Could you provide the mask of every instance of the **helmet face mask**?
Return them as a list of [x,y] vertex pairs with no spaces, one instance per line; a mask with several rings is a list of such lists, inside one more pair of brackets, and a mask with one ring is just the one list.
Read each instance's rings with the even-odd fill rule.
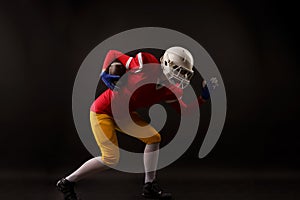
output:
[[181,66],[176,66],[172,67],[166,66],[162,66],[163,70],[163,72],[171,84],[172,84],[182,89],[186,88],[190,83],[190,81],[193,75],[193,72],[190,71]]
[[193,65],[193,58],[191,54],[185,49],[181,47],[173,47],[169,49],[165,51],[165,53],[161,59],[161,64],[163,71],[164,74],[171,84],[172,84],[182,89],[186,88],[190,83],[190,81],[194,73],[192,69]]

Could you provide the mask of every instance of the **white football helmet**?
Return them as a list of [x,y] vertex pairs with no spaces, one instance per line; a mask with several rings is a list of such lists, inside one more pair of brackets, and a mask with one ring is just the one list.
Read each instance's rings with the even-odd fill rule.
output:
[[164,75],[166,76],[170,83],[175,85],[178,87],[183,89],[188,86],[192,77],[194,72],[193,69],[194,60],[191,54],[187,49],[180,47],[172,47],[168,49],[167,49],[164,54],[161,58],[160,60]]

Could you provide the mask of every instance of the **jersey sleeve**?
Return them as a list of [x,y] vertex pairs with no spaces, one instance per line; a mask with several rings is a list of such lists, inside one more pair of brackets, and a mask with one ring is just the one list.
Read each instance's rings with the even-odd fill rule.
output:
[[[192,112],[199,106],[200,107],[203,103],[207,102],[200,96],[196,100],[189,104],[187,104],[181,99],[180,99],[177,101],[170,101],[165,103],[167,103],[173,107],[173,109],[175,109],[177,113],[182,113],[180,114],[186,115]],[[182,111],[181,109],[182,106]]]
[[121,65],[124,65],[128,70],[128,68],[127,64],[128,66],[130,62],[130,60],[133,58],[127,55],[122,53],[122,52],[115,50],[110,50],[107,54],[104,61],[102,68],[102,71],[104,71],[109,67],[111,63],[117,60],[123,64]]

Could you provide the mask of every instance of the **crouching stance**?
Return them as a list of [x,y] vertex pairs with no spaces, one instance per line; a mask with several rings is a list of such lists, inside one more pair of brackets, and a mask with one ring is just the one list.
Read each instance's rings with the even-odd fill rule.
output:
[[[153,55],[143,52],[138,53],[135,57],[131,57],[118,51],[113,50],[109,51],[105,59],[101,75],[102,81],[107,85],[108,89],[97,98],[91,106],[90,115],[90,120],[93,133],[97,143],[101,151],[102,156],[93,158],[87,161],[73,173],[57,182],[57,187],[64,195],[65,200],[78,200],[77,196],[74,190],[75,183],[84,178],[95,173],[98,173],[118,164],[120,155],[116,130],[131,135],[135,134],[138,139],[145,143],[144,156],[145,178],[145,182],[143,186],[142,196],[146,198],[171,199],[172,195],[163,191],[156,180],[156,169],[159,153],[159,146],[161,139],[160,134],[151,126],[144,121],[135,111],[140,108],[148,108],[155,104],[163,102],[167,102],[176,110],[180,113],[194,109],[192,105],[186,105],[180,98],[183,94],[183,89],[188,86],[193,73],[193,58],[189,51],[180,47],[172,47],[167,50],[161,58],[159,62]],[[122,98],[122,95],[131,96],[129,110],[133,121],[138,125],[144,128],[142,133],[136,133],[136,129],[129,124],[122,130],[118,127],[112,113],[111,105],[114,100]],[[122,83],[122,87],[116,88],[116,83],[122,74],[111,72],[111,68],[118,66],[129,73],[126,83]],[[191,104],[198,105],[204,103],[209,97],[208,89],[204,83],[201,93],[197,101]],[[151,79],[152,83],[154,78],[156,84],[141,84]],[[141,89],[133,90],[139,84],[143,85]],[[165,86],[172,87],[172,91]],[[152,63],[157,65],[145,65]],[[123,105],[120,105],[120,111]]]

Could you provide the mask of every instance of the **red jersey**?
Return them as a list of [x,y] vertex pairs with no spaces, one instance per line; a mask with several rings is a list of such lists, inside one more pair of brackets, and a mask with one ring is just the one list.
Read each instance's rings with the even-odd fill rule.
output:
[[[129,110],[134,111],[140,108],[148,108],[155,104],[162,102],[170,103],[180,113],[180,107],[178,101],[187,112],[189,106],[187,106],[181,99],[184,90],[173,85],[169,89],[160,85],[155,84],[160,76],[162,72],[160,64],[156,58],[151,54],[143,52],[138,53],[135,57],[131,57],[118,51],[112,50],[108,52],[104,62],[103,69],[104,71],[113,61],[117,59],[126,67],[128,71],[126,75],[127,79],[126,83],[117,91],[113,91],[108,89],[95,100],[91,107],[91,111],[102,114],[107,114],[112,116],[111,106],[113,101],[121,100],[124,96],[122,95],[127,95],[127,98],[130,97]],[[119,103],[117,109],[124,109],[123,105]],[[203,103],[204,102],[200,96],[199,103]],[[149,82],[153,84],[144,84]]]

